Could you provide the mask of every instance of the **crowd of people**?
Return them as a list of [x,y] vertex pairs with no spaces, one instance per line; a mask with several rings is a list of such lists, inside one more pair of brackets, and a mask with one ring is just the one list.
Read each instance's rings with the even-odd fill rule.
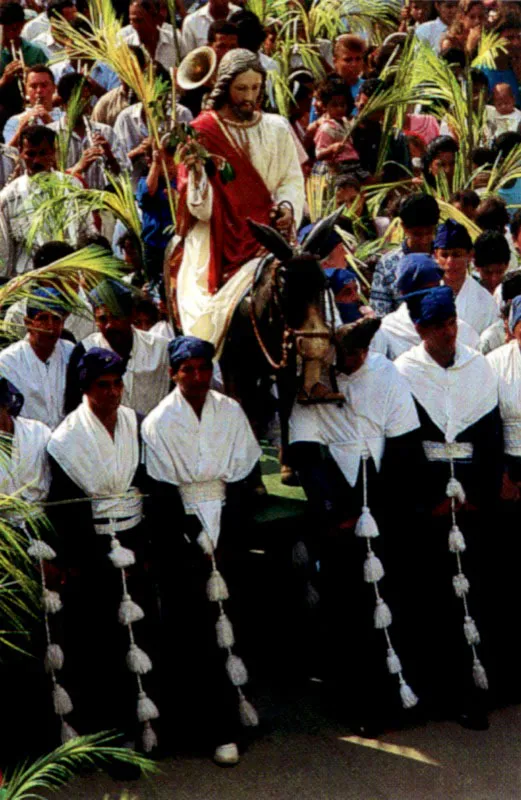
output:
[[[308,510],[298,541],[289,542],[295,571],[303,575],[314,668],[354,731],[369,737],[413,714],[456,718],[467,727],[485,731],[492,706],[520,701],[513,631],[521,492],[521,199],[521,9],[517,0],[413,0],[382,5],[382,18],[331,0],[288,2],[295,32],[269,3],[264,20],[247,7],[221,0],[168,7],[162,0],[131,0],[129,8],[96,0],[48,0],[48,4],[1,2],[0,117],[0,253],[3,297],[29,270],[35,270],[25,296],[3,304],[0,367],[1,492],[43,509],[51,527],[28,525],[12,514],[5,520],[24,529],[42,588],[43,623],[32,632],[34,649],[44,651],[48,686],[63,742],[80,733],[117,728],[131,745],[156,754],[158,743],[170,753],[177,737],[203,732],[218,764],[238,763],[242,728],[259,724],[240,652],[241,572],[249,518],[265,492],[260,478],[261,440],[269,436],[281,446],[283,479],[303,486]],[[336,36],[307,24],[322,2],[337,19]],[[93,252],[120,270],[93,284],[87,270]],[[248,370],[266,413],[255,419],[243,391]],[[246,331],[230,359],[234,313],[244,305]],[[284,413],[288,385],[274,380],[293,369],[295,403]],[[280,357],[265,345],[283,316]],[[100,9],[120,16],[115,41],[112,20],[97,28]],[[86,261],[73,273],[59,269],[79,253]],[[260,359],[270,380],[254,373]]]

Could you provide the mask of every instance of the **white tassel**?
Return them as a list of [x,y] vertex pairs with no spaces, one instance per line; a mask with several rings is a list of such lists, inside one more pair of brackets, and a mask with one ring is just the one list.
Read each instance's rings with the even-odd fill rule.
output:
[[214,568],[207,583],[207,593],[208,599],[212,602],[226,601],[229,597],[228,589],[224,579],[220,572]]
[[389,607],[382,598],[378,598],[377,601],[374,613],[374,627],[377,629],[383,629],[389,627],[392,623],[392,615]]
[[116,568],[126,568],[135,564],[135,555],[133,551],[122,546],[117,538],[113,538],[111,542],[111,551],[108,556]]
[[461,572],[453,577],[453,585],[455,593],[457,597],[462,598],[468,593],[470,586],[469,582],[465,575]]
[[142,736],[142,741],[143,749],[145,753],[149,753],[158,746],[158,741],[157,736],[151,725],[151,723],[147,720],[144,725],[144,728]]
[[399,658],[393,648],[389,648],[387,652],[387,667],[390,674],[399,674],[402,670],[402,666]]
[[295,568],[301,568],[309,566],[309,555],[308,550],[304,542],[300,541],[295,543],[292,550],[292,563]]
[[125,594],[120,604],[118,614],[119,622],[123,625],[128,625],[137,622],[144,618],[144,613],[140,606],[133,601],[129,594]]
[[253,705],[243,696],[241,696],[239,707],[239,711],[241,723],[244,727],[256,727],[259,723],[259,717],[257,712]]
[[44,661],[45,672],[49,672],[52,670],[61,670],[64,663],[64,654],[62,649],[58,644],[50,643],[46,650]]
[[42,595],[42,602],[45,612],[49,614],[53,614],[58,612],[63,608],[60,596],[58,592],[44,589]]
[[466,497],[465,492],[462,485],[458,480],[454,478],[450,478],[446,488],[446,493],[447,497],[457,499],[463,505],[466,501]]
[[450,531],[449,538],[449,548],[450,552],[455,553],[460,552],[464,552],[466,548],[466,545],[464,537],[457,525],[453,525]]
[[320,603],[320,597],[319,593],[312,583],[309,580],[306,585],[306,604],[309,609],[313,609],[317,608]]
[[57,715],[63,716],[71,713],[73,709],[73,705],[69,695],[61,685],[57,684],[56,683],[52,693],[54,710]]
[[408,709],[413,707],[419,702],[417,697],[407,683],[402,678],[400,681],[400,694],[402,705],[404,709]]
[[480,643],[480,637],[479,632],[473,619],[469,616],[465,616],[464,623],[464,633],[466,638],[469,645],[475,645]]
[[197,538],[197,542],[203,551],[207,556],[212,556],[214,552],[214,548],[211,540],[205,530],[202,530]]
[[367,557],[364,564],[364,580],[368,583],[376,583],[382,579],[384,575],[384,570],[380,559],[371,552]]
[[62,745],[78,737],[78,733],[64,720],[62,720],[61,729],[61,739]]
[[374,538],[379,536],[379,532],[377,524],[373,516],[370,511],[369,507],[363,505],[361,514],[355,526],[355,535],[359,537],[368,538]]
[[229,619],[225,614],[221,614],[216,624],[216,630],[218,647],[224,649],[233,647],[235,641],[233,627]]
[[31,545],[28,549],[28,554],[32,557],[36,559],[51,560],[56,558],[56,553],[52,547],[45,542],[41,540],[34,540]]
[[141,649],[135,644],[131,644],[130,648],[127,654],[126,661],[128,669],[132,672],[141,675],[145,674],[152,670],[152,663],[150,658],[146,652]]
[[148,697],[144,691],[140,691],[138,696],[137,713],[138,720],[141,722],[145,722],[150,720],[159,718],[159,710],[153,701]]
[[247,683],[248,679],[248,676],[246,668],[242,659],[235,655],[231,654],[227,657],[226,666],[226,670],[231,681],[234,686],[241,686]]
[[475,657],[473,665],[473,677],[476,687],[484,690],[488,690],[488,680],[486,672],[483,666],[477,657]]

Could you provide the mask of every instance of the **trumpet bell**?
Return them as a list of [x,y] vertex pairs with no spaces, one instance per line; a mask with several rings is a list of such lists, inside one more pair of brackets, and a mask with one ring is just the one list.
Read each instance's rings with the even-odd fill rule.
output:
[[202,46],[193,50],[184,58],[179,66],[177,73],[177,82],[180,88],[187,90],[196,89],[208,82],[216,70],[217,62],[217,58],[213,49],[208,46]]

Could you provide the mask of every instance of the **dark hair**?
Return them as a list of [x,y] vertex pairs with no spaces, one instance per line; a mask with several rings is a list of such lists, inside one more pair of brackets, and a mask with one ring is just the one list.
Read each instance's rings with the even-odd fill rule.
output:
[[59,79],[57,90],[59,96],[64,103],[68,103],[76,89],[83,84],[87,85],[85,77],[77,72],[68,72]]
[[514,149],[521,144],[521,134],[513,131],[507,131],[496,138],[493,143],[493,147],[496,157],[499,155],[501,159],[506,158],[511,152]]
[[217,35],[234,35],[239,36],[238,26],[228,20],[219,19],[221,20],[214,20],[209,27],[207,37],[207,42],[210,46],[214,42]]
[[440,57],[445,61],[451,66],[455,65],[461,67],[463,70],[466,66],[466,57],[465,53],[462,49],[455,47],[450,47],[440,54]]
[[333,58],[337,57],[340,50],[350,50],[356,53],[364,54],[367,48],[367,45],[363,38],[352,34],[341,34],[335,39],[333,50]]
[[337,349],[341,358],[342,354],[349,355],[359,350],[366,350],[369,346],[372,339],[380,327],[382,319],[366,316],[353,323],[343,325],[337,329],[335,337]]
[[492,166],[496,159],[496,155],[493,149],[486,147],[476,147],[472,152],[472,161],[477,167]]
[[33,257],[33,268],[37,269],[48,265],[75,252],[74,248],[68,243],[60,241],[51,241],[45,243],[36,250]]
[[130,5],[137,5],[141,6],[144,10],[150,13],[154,16],[158,16],[162,10],[162,4],[161,0],[131,0]]
[[503,302],[506,303],[510,301],[515,297],[521,294],[521,270],[519,269],[507,273],[503,278],[501,284],[502,288],[501,291]]
[[359,95],[362,94],[369,98],[385,89],[385,85],[383,81],[378,78],[371,78],[364,81],[361,85],[359,91]]
[[46,141],[51,147],[55,146],[56,135],[55,131],[46,126],[40,125],[30,125],[23,129],[20,135],[20,150],[26,141],[30,146],[37,146]]
[[155,324],[159,319],[159,311],[155,303],[151,299],[143,297],[138,296],[135,301],[134,306],[134,313],[145,313],[152,319]]
[[495,230],[487,230],[478,237],[474,244],[474,260],[476,267],[481,268],[486,267],[492,264],[504,264],[508,265],[511,255],[508,243],[504,235]]
[[82,17],[76,17],[71,24],[75,31],[83,34],[92,35],[93,30],[91,25],[88,20]]
[[52,71],[47,65],[43,64],[36,64],[26,68],[25,77],[25,82],[30,74],[45,74],[49,76],[54,84],[55,80],[54,75]]
[[483,230],[494,230],[502,233],[509,222],[509,216],[507,211],[506,204],[501,198],[495,197],[488,197],[480,203],[477,209],[475,221]]
[[0,25],[6,25],[20,23],[25,21],[24,9],[20,3],[16,2],[8,2],[0,6]]
[[424,193],[414,193],[403,199],[399,208],[398,214],[405,228],[412,228],[422,226],[435,226],[438,224],[440,215],[438,204],[435,198],[431,195]]
[[518,15],[514,12],[507,12],[501,16],[498,25],[494,28],[494,32],[498,34],[502,33],[506,30],[513,29],[517,30],[521,29],[521,21]]
[[521,229],[521,209],[518,209],[513,215],[510,221],[510,229],[512,237],[515,239],[518,235]]
[[451,204],[460,203],[464,206],[469,206],[475,210],[478,208],[480,201],[479,195],[473,190],[468,189],[466,190],[459,190],[454,192],[450,200]]
[[317,89],[317,95],[319,100],[325,105],[331,101],[333,97],[340,96],[345,99],[349,115],[354,106],[353,98],[350,87],[340,78],[336,75],[332,75],[322,82]]
[[49,19],[56,19],[60,17],[62,12],[64,8],[75,7],[75,3],[74,0],[49,0],[46,7],[46,14]]
[[431,173],[430,168],[434,160],[442,153],[447,152],[456,154],[459,150],[459,144],[450,136],[446,135],[437,137],[430,142],[425,151],[423,158],[423,170],[424,176],[429,185],[435,185],[434,177]]
[[473,87],[480,86],[487,89],[487,94],[489,91],[489,83],[485,73],[478,69],[474,68],[470,70],[470,75]]
[[241,9],[231,14],[228,21],[236,24],[238,39],[238,47],[249,50],[257,54],[266,37],[266,32],[262,24],[257,15],[250,11]]

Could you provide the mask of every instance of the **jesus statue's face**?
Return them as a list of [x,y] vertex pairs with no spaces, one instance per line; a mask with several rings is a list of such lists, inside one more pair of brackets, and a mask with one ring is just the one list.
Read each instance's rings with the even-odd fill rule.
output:
[[254,70],[251,69],[239,74],[232,82],[229,88],[229,107],[237,119],[244,121],[248,121],[252,119],[259,100],[262,88],[262,76]]

